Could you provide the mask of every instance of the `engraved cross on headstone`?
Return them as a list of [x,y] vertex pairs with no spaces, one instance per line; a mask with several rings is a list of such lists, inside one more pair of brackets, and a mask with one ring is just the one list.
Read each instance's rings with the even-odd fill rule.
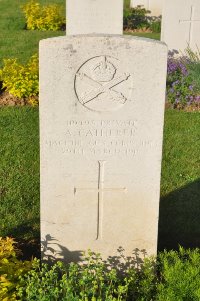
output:
[[127,190],[127,188],[126,187],[122,188],[105,188],[104,185],[104,177],[105,165],[106,161],[98,161],[99,168],[98,169],[98,184],[97,188],[84,188],[74,187],[74,194],[75,194],[79,191],[96,191],[97,193],[97,227],[96,240],[101,239],[102,239],[103,235],[103,220],[104,200],[104,192],[109,191],[113,191],[126,192]]
[[196,22],[200,22],[200,18],[199,20],[196,19],[195,21],[194,17],[195,7],[193,6],[191,6],[190,17],[190,19],[188,20],[179,20],[179,22],[180,24],[185,23],[189,23],[189,39],[188,43],[190,47],[191,45],[192,39],[193,27],[193,23]]

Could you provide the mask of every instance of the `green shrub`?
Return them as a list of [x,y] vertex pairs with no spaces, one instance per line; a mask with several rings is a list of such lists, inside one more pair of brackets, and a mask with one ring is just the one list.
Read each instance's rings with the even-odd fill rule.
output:
[[60,262],[56,263],[53,267],[49,268],[45,263],[40,266],[39,262],[35,265],[33,270],[23,277],[18,292],[19,300],[33,301],[31,300],[45,301],[49,300],[53,301],[60,300],[65,301],[92,300],[124,300],[123,298],[127,292],[127,284],[122,285],[122,284],[117,276],[116,270],[107,271],[106,266],[98,255],[91,254],[86,258],[86,262],[84,265],[80,265],[73,263],[67,266]]
[[124,9],[124,30],[148,30],[152,32],[158,33],[161,32],[161,17],[152,17],[148,15],[150,11],[141,6],[138,6],[133,8],[129,7],[126,5]]
[[18,63],[17,59],[8,59],[4,60],[4,65],[0,72],[0,80],[3,84],[3,88],[11,94],[16,97],[23,98],[28,98],[29,102],[33,104],[37,102],[36,96],[38,96],[39,90],[39,77],[38,56],[36,55],[32,56],[27,65],[22,65]]
[[14,240],[12,238],[8,238],[2,239],[4,238],[0,237],[0,300],[3,301],[13,301],[17,300],[16,297],[16,287],[19,283],[19,278],[24,275],[27,271],[31,269],[32,263],[27,261],[23,262],[17,259],[17,253],[20,252],[16,249]]
[[131,268],[126,276],[128,280],[129,278],[129,274],[135,273],[135,281],[130,282],[129,287],[128,294],[128,298],[123,300],[138,301],[149,301],[154,300],[155,295],[156,293],[157,277],[156,262],[155,258],[145,258],[139,269]]
[[175,251],[165,252],[161,253],[158,257],[157,262],[152,258],[143,260],[145,261],[139,264],[139,268],[133,266],[125,270],[123,274],[119,274],[116,268],[108,268],[107,264],[103,262],[99,255],[89,252],[89,256],[85,256],[85,263],[80,265],[75,263],[68,265],[59,262],[50,267],[46,264],[39,265],[39,261],[35,262],[33,269],[23,276],[17,290],[17,296],[23,301],[58,301],[119,301],[189,301],[195,301],[200,300],[200,250],[198,249],[193,251],[180,248],[179,252]]
[[[58,262],[51,266],[47,264],[41,264],[39,260],[35,260],[31,262],[18,260],[17,257],[19,251],[15,248],[13,239],[9,238],[4,239],[0,238],[0,301],[14,301],[18,300],[25,301],[130,301],[200,301],[200,249],[192,250],[186,250],[180,247],[179,251],[165,251],[159,254],[156,261],[153,257],[142,260],[137,256],[131,261],[122,256],[116,257],[114,261],[103,261],[99,255],[89,251],[88,255],[84,255],[84,262],[81,264],[76,263],[66,264]],[[119,268],[111,266],[113,262],[119,267],[123,266],[123,272],[119,273]],[[118,257],[125,261],[123,264],[119,264]]]
[[136,6],[138,7],[130,8],[125,8],[124,13],[124,30],[132,30],[146,28],[149,26],[147,14],[151,12],[147,10],[141,6]]
[[158,292],[156,301],[200,301],[200,250],[198,249],[193,251],[180,248],[179,252],[174,251],[166,252],[160,255],[160,275],[161,279],[157,286],[157,290]]
[[80,264],[73,263],[69,265],[65,265],[61,262],[57,263],[51,268],[45,264],[40,265],[38,261],[33,270],[27,273],[21,280],[20,286],[18,289],[19,300],[34,301],[57,301],[80,301],[78,300],[89,301],[120,301],[128,300],[132,301],[137,300],[141,300],[150,301],[155,291],[155,267],[153,261],[146,259],[140,270],[134,267],[126,270],[123,275],[119,274],[117,269],[108,267],[106,263],[102,261],[100,255],[89,252],[89,255],[85,257],[84,264],[80,265]]
[[33,0],[30,1],[22,7],[26,20],[27,29],[32,30],[42,30],[44,31],[49,30],[56,31],[62,29],[65,23],[65,20],[61,12],[61,7],[55,4],[51,5],[43,6],[39,3]]

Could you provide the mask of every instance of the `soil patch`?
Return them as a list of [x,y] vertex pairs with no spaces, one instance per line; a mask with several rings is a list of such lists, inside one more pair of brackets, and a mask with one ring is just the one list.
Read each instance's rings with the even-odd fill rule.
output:
[[11,95],[7,92],[3,91],[5,92],[0,93],[0,106],[23,106],[28,104],[27,100],[25,99],[21,99],[17,97]]
[[[4,91],[0,93],[0,107],[5,106],[20,106],[31,105],[28,99],[21,99],[12,95],[7,92]],[[168,108],[190,112],[199,111],[200,113],[200,103],[195,103],[190,105],[183,108],[181,106],[179,107],[174,108],[173,105],[166,101],[166,106],[165,104],[166,109]],[[37,97],[35,97],[35,100],[37,100]]]
[[168,109],[173,109],[181,111],[192,112],[196,112],[194,111],[200,112],[200,103],[194,103],[190,105],[184,107],[180,106],[182,105],[174,107],[171,103],[167,102],[166,101],[165,108]]
[[125,33],[129,34],[130,32],[130,34],[133,33],[153,33],[153,31],[149,28],[147,28],[143,27],[145,28],[133,29],[125,29]]

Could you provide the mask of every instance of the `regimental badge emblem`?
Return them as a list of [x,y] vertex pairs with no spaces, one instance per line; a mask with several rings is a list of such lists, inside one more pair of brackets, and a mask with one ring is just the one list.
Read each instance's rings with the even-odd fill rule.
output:
[[75,79],[75,91],[78,99],[81,104],[88,109],[99,112],[107,112],[120,109],[126,102],[128,98],[129,80],[131,76],[129,73],[121,71],[120,64],[118,60],[112,57],[108,56],[101,56],[92,58],[83,64],[79,69],[76,74]]

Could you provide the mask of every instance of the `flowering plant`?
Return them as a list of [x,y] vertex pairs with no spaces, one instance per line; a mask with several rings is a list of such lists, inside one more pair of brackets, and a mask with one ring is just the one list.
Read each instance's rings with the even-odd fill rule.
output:
[[190,65],[192,64],[191,59],[187,56],[175,57],[175,52],[169,52],[168,62],[167,75],[167,95],[168,101],[172,104],[174,108],[183,108],[190,105],[194,104],[198,104],[200,101],[200,93],[198,92],[198,88],[190,71]]

